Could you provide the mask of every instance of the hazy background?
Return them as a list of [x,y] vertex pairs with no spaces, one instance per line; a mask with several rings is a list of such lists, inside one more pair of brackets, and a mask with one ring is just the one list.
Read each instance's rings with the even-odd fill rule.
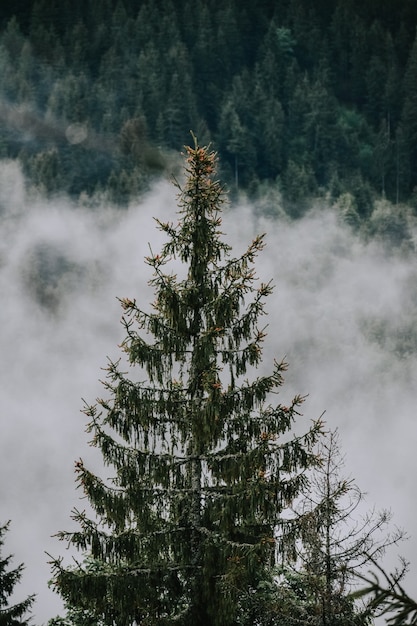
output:
[[[152,296],[147,284],[151,269],[143,262],[150,242],[155,253],[163,241],[152,217],[175,219],[176,191],[170,183],[160,183],[139,205],[115,212],[108,207],[83,208],[63,199],[48,201],[25,195],[23,177],[16,162],[1,162],[0,167],[0,278],[1,388],[0,521],[13,520],[5,539],[5,554],[15,553],[14,566],[23,561],[26,567],[21,584],[16,587],[16,601],[31,593],[39,594],[34,609],[34,624],[42,624],[61,610],[60,599],[46,588],[50,573],[45,550],[55,556],[65,554],[65,546],[50,536],[71,526],[70,514],[72,507],[84,508],[75,489],[73,468],[76,458],[91,459],[81,397],[92,403],[103,391],[98,379],[104,377],[105,357],[118,358],[118,345],[123,337],[117,296],[135,298],[145,309]],[[267,249],[257,258],[257,273],[264,282],[272,278],[276,287],[267,304],[269,326],[263,367],[270,370],[274,358],[286,358],[290,366],[281,395],[290,399],[295,393],[310,394],[303,408],[305,421],[316,418],[325,410],[329,428],[339,427],[347,471],[367,495],[368,508],[392,508],[395,523],[413,534],[416,509],[415,486],[417,426],[415,416],[417,355],[414,333],[417,299],[417,269],[414,257],[386,251],[379,243],[361,244],[332,211],[313,211],[298,222],[269,221],[247,205],[225,211],[223,229],[237,256],[258,232],[267,232]],[[414,581],[417,559],[417,535],[397,550],[415,564],[408,579]]]

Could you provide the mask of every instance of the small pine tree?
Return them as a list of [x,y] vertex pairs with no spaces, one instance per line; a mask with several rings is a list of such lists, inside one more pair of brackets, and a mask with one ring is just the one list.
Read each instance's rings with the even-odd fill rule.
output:
[[25,614],[29,611],[34,601],[35,596],[31,595],[21,602],[10,606],[8,605],[9,599],[13,592],[16,584],[20,581],[24,567],[23,563],[11,571],[7,569],[13,556],[13,554],[3,558],[1,554],[1,549],[4,544],[4,534],[9,530],[10,521],[0,527],[0,626],[26,626],[29,622],[31,618],[25,618]]
[[[128,626],[133,623],[226,626],[240,623],[244,598],[261,583],[272,580],[272,566],[278,547],[278,529],[285,510],[304,486],[306,470],[318,461],[314,449],[322,428],[320,421],[313,422],[305,434],[296,436],[291,431],[302,398],[297,396],[288,407],[270,402],[281,385],[286,364],[276,362],[271,375],[255,377],[251,383],[245,376],[260,364],[265,333],[257,326],[264,309],[264,299],[271,291],[270,283],[255,285],[254,259],[264,245],[262,236],[256,238],[240,258],[231,258],[230,247],[221,240],[219,211],[225,195],[215,177],[216,155],[196,143],[187,149],[186,183],[179,186],[179,224],[157,222],[168,239],[160,254],[152,254],[146,261],[154,271],[151,282],[156,296],[150,312],[140,309],[135,300],[121,299],[126,337],[122,345],[134,379],[125,373],[120,362],[109,362],[105,387],[110,397],[86,408],[93,445],[100,449],[105,464],[114,467],[115,475],[107,481],[92,473],[80,460],[76,465],[78,481],[97,516],[92,520],[85,512],[73,512],[80,531],[59,533],[59,537],[88,555],[85,562],[66,568],[60,558],[53,561],[54,585],[68,606],[92,613],[98,622]],[[165,266],[175,259],[185,278],[167,272]]]
[[[322,458],[322,465],[313,471],[308,490],[298,505],[298,526],[301,530],[301,540],[296,540],[297,561],[295,567],[283,567],[284,590],[288,598],[292,597],[292,616],[297,613],[302,624],[341,626],[366,626],[372,623],[376,612],[369,606],[356,602],[352,592],[355,587],[356,577],[370,564],[379,561],[388,547],[404,538],[404,533],[397,529],[392,533],[386,532],[391,516],[387,510],[377,514],[373,510],[361,516],[358,511],[363,502],[364,495],[352,479],[346,479],[341,474],[344,463],[339,441],[339,434],[337,430],[327,434],[321,441],[318,450]],[[308,621],[311,615],[315,615],[314,622]]]

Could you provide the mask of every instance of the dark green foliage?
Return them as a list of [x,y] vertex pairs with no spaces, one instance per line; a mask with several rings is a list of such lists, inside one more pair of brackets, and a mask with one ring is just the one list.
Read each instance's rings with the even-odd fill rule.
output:
[[36,596],[32,595],[21,602],[9,606],[9,597],[14,593],[16,584],[20,581],[24,567],[23,563],[11,570],[8,569],[12,556],[3,557],[2,552],[2,548],[4,544],[4,535],[8,530],[10,522],[9,522],[0,527],[0,626],[27,626],[30,620],[26,615],[30,610]]
[[71,608],[89,612],[106,624],[197,624],[225,626],[243,622],[245,598],[261,585],[272,585],[272,567],[277,556],[283,557],[286,543],[277,545],[278,530],[283,523],[282,515],[306,483],[305,471],[319,462],[313,448],[321,433],[321,421],[314,423],[305,434],[293,435],[291,431],[302,398],[297,397],[287,406],[271,403],[283,382],[284,363],[275,363],[272,374],[254,376],[262,358],[264,299],[271,291],[270,283],[255,284],[254,260],[263,247],[263,236],[258,236],[240,258],[231,258],[229,246],[221,240],[219,211],[224,200],[221,187],[215,179],[215,154],[197,145],[187,149],[186,182],[180,189],[178,223],[157,223],[168,238],[160,253],[149,255],[155,299],[149,312],[139,307],[135,300],[121,299],[126,337],[122,345],[128,364],[110,363],[104,385],[108,396],[87,409],[93,441],[113,475],[109,480],[98,477],[80,461],[76,465],[77,479],[97,518],[75,511],[79,531],[58,534],[90,557],[83,565],[65,568],[61,560],[54,560],[54,586]]
[[305,573],[296,571],[291,568],[284,567],[277,570],[279,584],[272,586],[262,585],[257,589],[257,593],[248,597],[246,608],[248,619],[242,623],[248,626],[259,623],[268,626],[369,626],[373,623],[367,610],[357,611],[354,599],[347,594],[341,593],[334,596],[334,611],[332,616],[323,614],[322,596],[320,587],[311,580]]
[[[132,159],[127,163],[114,147],[126,121],[140,117],[145,120],[149,144],[164,150],[180,150],[191,127],[200,129],[218,148],[228,185],[252,192],[268,183],[280,182],[285,199],[285,173],[295,165],[299,171],[308,167],[314,184],[299,190],[301,204],[312,195],[324,194],[337,176],[341,193],[352,192],[352,180],[363,180],[363,186],[396,202],[409,200],[416,185],[417,157],[415,137],[415,52],[413,45],[417,23],[417,5],[409,0],[388,0],[384,2],[284,0],[247,5],[235,0],[209,2],[182,0],[176,2],[119,0],[55,1],[35,0],[0,9],[1,131],[7,156],[20,157],[33,183],[47,190],[59,188],[74,196],[110,187],[110,197],[123,205],[146,186],[134,184],[139,166],[141,180],[149,182],[158,172]],[[79,168],[79,155],[67,156],[66,128],[73,122],[86,124],[89,134]],[[60,168],[56,181],[27,164],[39,153],[46,154],[56,149]],[[349,115],[356,119],[354,129],[345,124]],[[119,186],[113,178],[120,175],[124,180]]]
[[[272,585],[266,580],[260,581],[254,593],[247,594],[242,601],[243,615],[242,624],[248,625],[259,624],[275,626],[371,626],[374,616],[381,612],[377,604],[377,598],[366,603],[358,599],[370,592],[369,588],[358,594],[351,594],[357,583],[356,576],[369,566],[377,563],[386,548],[403,537],[403,533],[396,531],[393,535],[380,533],[386,526],[390,516],[385,512],[375,516],[373,512],[361,518],[357,516],[357,510],[363,496],[352,480],[344,479],[340,474],[343,463],[338,445],[338,433],[328,433],[327,437],[322,439],[319,448],[323,463],[314,471],[304,496],[298,501],[297,532],[293,545],[293,560],[283,559],[276,567],[276,582]],[[287,542],[291,534],[291,525],[287,529]]]

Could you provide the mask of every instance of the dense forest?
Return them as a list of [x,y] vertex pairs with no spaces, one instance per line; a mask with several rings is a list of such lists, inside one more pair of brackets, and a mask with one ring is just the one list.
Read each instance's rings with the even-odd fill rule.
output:
[[[363,235],[375,237],[403,251],[414,251],[412,224],[417,224],[417,3],[413,0],[258,0],[31,0],[0,4],[0,159],[19,162],[30,197],[52,203],[61,195],[93,210],[112,204],[119,213],[162,177],[173,177],[179,192],[179,224],[157,222],[169,240],[159,253],[146,257],[155,291],[151,314],[129,298],[121,299],[125,337],[120,347],[130,366],[127,373],[110,360],[104,390],[110,396],[84,408],[92,441],[115,476],[105,480],[77,460],[77,482],[95,515],[72,511],[79,531],[59,531],[57,536],[83,555],[68,567],[61,557],[52,557],[50,587],[63,599],[65,615],[50,619],[49,626],[179,625],[236,626],[369,626],[381,615],[393,626],[417,624],[417,604],[401,586],[409,563],[390,573],[379,563],[387,548],[406,537],[402,530],[391,532],[389,512],[366,514],[361,524],[349,526],[364,495],[345,475],[337,431],[329,431],[320,417],[300,434],[302,395],[285,404],[268,404],[284,382],[285,362],[274,362],[272,373],[242,381],[261,364],[264,333],[257,325],[272,284],[255,285],[254,261],[265,245],[260,235],[239,258],[230,257],[231,248],[221,240],[219,215],[224,198],[247,198],[271,217],[286,215],[293,226],[314,205],[336,207],[346,222]],[[24,565],[8,571],[11,557],[1,558],[8,521],[0,527],[0,626],[25,625],[35,597],[8,606]],[[400,328],[392,352],[403,359],[415,352],[413,300],[411,322]],[[40,247],[24,285],[53,282],[47,268],[48,248]],[[364,320],[363,329],[376,344],[388,343],[384,322]],[[47,313],[55,312],[54,288],[34,293]],[[175,259],[186,265],[184,281],[163,268]],[[66,272],[64,251],[56,255],[57,276]],[[134,365],[148,376],[143,383],[129,377]]]
[[[20,159],[30,183],[51,195],[62,190],[75,198],[100,192],[121,205],[148,187],[150,179],[172,168],[172,159],[189,141],[191,128],[203,143],[211,142],[220,155],[221,176],[233,194],[237,189],[255,198],[271,189],[279,193],[288,214],[298,216],[312,197],[325,197],[335,202],[349,194],[349,220],[358,222],[370,216],[375,199],[385,197],[390,203],[414,205],[417,185],[417,41],[415,37],[417,6],[414,1],[281,0],[256,2],[184,0],[90,0],[84,1],[20,0],[0,7],[1,44],[0,49],[1,99],[0,156]],[[391,228],[402,230],[395,222]]]

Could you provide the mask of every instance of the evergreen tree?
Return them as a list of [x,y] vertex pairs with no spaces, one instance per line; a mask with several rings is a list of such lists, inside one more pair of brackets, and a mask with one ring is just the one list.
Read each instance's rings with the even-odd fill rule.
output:
[[417,34],[408,59],[408,60],[403,82],[404,101],[403,104],[401,124],[402,124],[403,138],[405,149],[408,155],[408,168],[409,190],[413,189],[417,182],[416,170],[417,160]]
[[[313,472],[308,491],[298,508],[302,540],[294,544],[298,556],[296,568],[292,570],[284,566],[284,589],[293,593],[292,614],[299,613],[300,623],[307,624],[341,626],[364,626],[371,623],[373,611],[365,605],[356,604],[351,594],[355,576],[371,563],[378,562],[387,548],[404,537],[404,532],[397,530],[392,534],[384,533],[390,519],[390,513],[386,511],[376,514],[372,511],[362,516],[357,512],[363,501],[363,494],[352,479],[346,479],[340,474],[343,466],[338,431],[328,433],[319,448],[324,463]],[[307,607],[307,616],[301,616]],[[314,620],[309,619],[313,614]]]
[[25,626],[29,623],[29,619],[24,616],[30,609],[36,596],[32,595],[21,602],[10,606],[8,604],[8,600],[14,591],[15,585],[20,581],[24,567],[23,563],[13,570],[7,570],[13,555],[3,557],[1,553],[1,549],[4,544],[4,536],[9,528],[10,522],[8,522],[0,527],[0,626]]
[[[286,522],[283,514],[306,483],[306,470],[319,462],[314,448],[322,429],[320,421],[314,422],[304,434],[291,432],[302,398],[297,395],[288,406],[270,403],[282,384],[286,364],[276,362],[272,374],[249,378],[261,362],[264,331],[257,326],[264,311],[264,299],[272,290],[270,283],[257,285],[252,263],[264,244],[262,236],[256,237],[241,258],[231,258],[229,246],[221,240],[219,211],[225,197],[215,177],[216,155],[196,144],[187,149],[186,181],[179,189],[179,224],[157,222],[168,238],[160,254],[153,254],[146,260],[152,269],[155,298],[151,313],[140,308],[134,299],[121,299],[126,337],[121,346],[127,355],[129,378],[120,362],[109,362],[105,387],[110,397],[86,408],[93,445],[100,449],[105,464],[115,469],[113,479],[105,480],[94,474],[80,460],[76,465],[77,478],[96,516],[74,511],[79,531],[59,532],[59,537],[84,552],[88,559],[74,567],[66,567],[60,558],[53,561],[54,585],[69,607],[94,613],[97,621],[109,624],[198,624],[221,626],[241,624],[242,604],[253,589],[272,580],[272,566],[277,553],[283,554]],[[173,260],[180,277],[164,269]]]

